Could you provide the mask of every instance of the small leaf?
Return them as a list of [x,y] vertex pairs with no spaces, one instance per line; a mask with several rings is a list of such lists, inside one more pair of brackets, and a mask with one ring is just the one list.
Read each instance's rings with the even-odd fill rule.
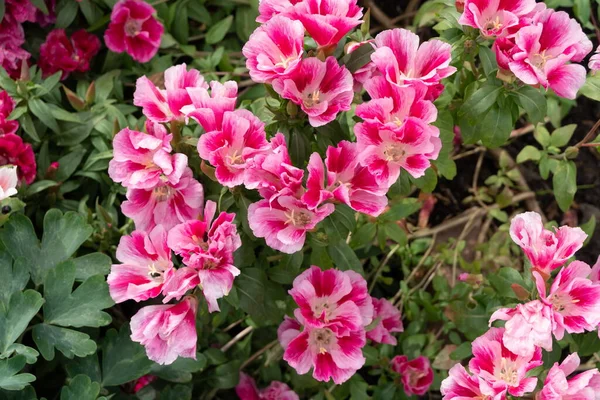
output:
[[488,76],[498,70],[498,66],[494,52],[489,48],[485,46],[479,46],[479,57],[481,61],[484,71],[485,75]]
[[34,375],[28,373],[18,374],[26,364],[26,358],[23,356],[18,356],[8,359],[0,359],[0,388],[13,391],[24,389],[27,384],[36,380]]
[[232,24],[233,20],[233,16],[229,14],[229,16],[218,22],[214,25],[208,30],[205,39],[207,44],[215,44],[223,40],[225,36],[229,30]]
[[77,2],[72,1],[68,0],[64,0],[58,2],[56,9],[56,17],[55,28],[66,28],[72,23],[76,16],[79,8]]
[[12,294],[7,308],[4,304],[0,304],[0,355],[6,351],[10,345],[12,345],[26,329],[29,323],[39,310],[44,302],[40,293],[30,289],[23,292],[16,292]]
[[564,211],[568,210],[574,198],[577,188],[576,180],[577,172],[575,164],[571,161],[561,161],[554,172],[553,181],[553,191],[557,202],[561,210]]
[[546,116],[547,112],[547,105],[546,98],[538,89],[525,85],[515,92],[514,95],[516,96],[517,102],[527,113],[531,122],[534,123],[542,122]]
[[344,57],[343,61],[347,69],[352,73],[354,73],[366,65],[371,61],[371,56],[375,50],[371,44],[366,43],[362,45],[356,49],[351,53]]
[[109,273],[110,268],[112,261],[110,257],[97,251],[96,253],[91,253],[77,258],[73,260],[76,269],[75,280],[78,281],[83,281],[95,275],[105,275]]
[[74,330],[46,324],[38,324],[33,327],[32,337],[44,359],[49,361],[54,359],[55,355],[55,348],[59,350],[65,357],[71,359],[75,356],[80,357],[84,357],[95,353],[97,348],[95,343],[87,334]]
[[40,121],[54,132],[57,133],[61,130],[60,129],[47,104],[41,100],[36,98],[29,99],[28,105],[30,110]]
[[571,124],[563,127],[557,128],[559,129],[554,130],[550,138],[550,146],[560,147],[564,146],[568,144],[577,126],[576,124]]
[[597,73],[593,75],[590,74],[587,78],[585,83],[579,91],[579,93],[591,99],[596,101],[600,101],[600,73]]
[[529,160],[538,161],[540,160],[541,156],[540,150],[535,147],[530,145],[527,145],[521,150],[517,156],[516,161],[519,164]]
[[61,393],[60,400],[96,400],[100,391],[100,384],[96,382],[92,382],[90,378],[84,375],[77,375],[70,381],[69,385],[62,388]]

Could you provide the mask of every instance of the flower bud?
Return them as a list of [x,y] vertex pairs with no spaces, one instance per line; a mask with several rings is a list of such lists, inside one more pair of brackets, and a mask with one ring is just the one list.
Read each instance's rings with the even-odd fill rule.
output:
[[95,85],[95,81],[92,81],[86,92],[85,100],[86,104],[90,105],[91,104],[94,102],[95,98],[95,92],[96,94]]
[[465,0],[456,0],[455,2],[455,6],[458,12],[462,13],[464,11],[465,5]]
[[63,89],[68,100],[71,105],[75,110],[80,111],[84,110],[85,108],[85,104],[83,100],[75,93],[69,89],[65,86],[63,86]]
[[578,148],[574,146],[569,146],[565,151],[565,157],[568,159],[573,159],[577,158],[579,152],[579,148]]

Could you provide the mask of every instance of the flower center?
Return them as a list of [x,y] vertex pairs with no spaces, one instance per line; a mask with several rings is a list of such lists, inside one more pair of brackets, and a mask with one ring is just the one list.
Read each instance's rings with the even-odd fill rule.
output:
[[326,354],[328,351],[330,346],[334,343],[335,337],[332,331],[328,328],[319,328],[311,331],[309,335],[309,344],[314,347],[318,349],[320,354]]
[[400,117],[395,117],[393,121],[392,121],[395,125],[399,127],[402,126],[403,122],[404,121],[399,118]]
[[124,28],[126,35],[130,37],[134,37],[138,35],[141,31],[143,22],[139,20],[134,19],[130,19],[125,22]]
[[551,55],[546,55],[546,50],[544,50],[540,53],[538,53],[533,56],[533,60],[532,61],[534,65],[538,68],[544,68],[548,60],[552,59],[554,57]]
[[573,299],[567,294],[553,294],[549,299],[552,306],[555,311],[560,312],[568,311],[568,308],[574,304],[578,303],[580,301],[577,299]]
[[307,107],[311,107],[320,103],[320,99],[321,93],[317,90],[313,92],[308,94],[306,99],[304,101],[304,105]]
[[318,302],[312,306],[313,314],[315,318],[319,318],[324,314],[322,313],[326,314],[324,318],[325,322],[328,322],[331,312],[331,309],[329,304],[328,304],[327,300],[323,300],[319,302]]
[[153,264],[148,265],[148,276],[155,281],[159,282],[163,282],[163,277],[164,271],[156,266],[155,263],[151,263]]
[[405,156],[406,152],[405,151],[401,146],[402,145],[395,144],[391,144],[386,147],[384,151],[384,155],[387,162],[392,161],[397,163],[401,161],[402,161]]
[[207,243],[202,239],[204,238],[199,238],[198,236],[194,235],[193,234],[191,238],[194,243],[199,246],[202,250],[207,251],[209,247],[208,243]]
[[166,185],[162,185],[164,186],[159,186],[153,189],[153,193],[157,201],[160,202],[167,200],[172,194],[173,190],[170,186]]
[[511,386],[516,386],[518,383],[518,374],[516,368],[511,361],[506,359],[507,358],[502,358],[498,375],[498,377]]
[[242,154],[238,154],[238,150],[234,150],[233,154],[227,156],[227,160],[228,159],[230,164],[233,165],[239,165],[244,164],[244,160]]
[[285,57],[283,56],[281,56],[281,58],[279,62],[274,65],[277,67],[281,67],[285,69],[289,66],[289,64],[293,59],[294,61],[294,57],[283,58]]
[[487,31],[497,32],[499,30],[503,27],[503,25],[500,21],[500,17],[496,16],[495,20],[490,19],[485,23],[484,28]]
[[285,222],[286,225],[290,223],[297,227],[303,227],[309,224],[312,220],[311,216],[307,212],[290,210],[290,211],[284,213],[287,219]]

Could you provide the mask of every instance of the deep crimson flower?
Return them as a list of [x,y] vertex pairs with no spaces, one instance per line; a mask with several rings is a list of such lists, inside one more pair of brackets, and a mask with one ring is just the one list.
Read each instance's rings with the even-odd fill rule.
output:
[[10,15],[6,14],[0,24],[0,67],[4,68],[12,79],[17,79],[20,75],[21,63],[29,59],[31,55],[21,47],[25,41],[24,32],[21,24]]
[[7,120],[8,116],[11,114],[15,107],[15,102],[6,91],[0,91],[0,135],[11,133],[15,134],[18,129],[19,125],[18,121],[14,120]]
[[61,79],[65,79],[73,71],[86,72],[89,68],[91,58],[97,54],[100,48],[100,42],[98,38],[82,29],[74,33],[69,40],[64,29],[55,29],[47,36],[46,41],[40,46],[40,58],[38,62],[44,76],[48,76],[62,70]]
[[29,185],[35,180],[36,174],[36,162],[34,153],[31,145],[27,143],[24,143],[21,137],[17,135],[11,133],[0,136],[0,165],[5,165],[9,164],[18,166],[18,175],[20,180],[25,180]]
[[6,0],[5,7],[6,5],[5,14],[13,17],[17,22],[22,23],[27,21],[32,22],[36,21],[35,20],[37,8],[34,5],[30,0]]

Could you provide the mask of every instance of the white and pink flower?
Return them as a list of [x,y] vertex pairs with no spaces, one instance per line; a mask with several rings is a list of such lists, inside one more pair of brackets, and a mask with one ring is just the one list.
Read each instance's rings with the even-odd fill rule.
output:
[[18,176],[17,166],[7,165],[0,167],[0,201],[17,194],[17,186],[19,181]]
[[181,108],[181,112],[188,118],[193,118],[204,128],[205,132],[211,132],[222,128],[223,115],[228,111],[234,111],[237,99],[238,87],[236,81],[228,81],[223,84],[217,81],[210,81],[210,94],[207,88],[203,87],[189,87],[186,89],[192,103]]
[[589,60],[588,67],[592,72],[593,73],[594,73],[599,70],[600,70],[600,46],[599,46]]
[[470,26],[480,30],[483,36],[493,38],[506,36],[509,32],[509,28],[518,26],[520,17],[528,14],[533,11],[536,5],[536,0],[497,0],[493,1],[485,0],[466,0],[464,3],[464,11],[459,20],[459,24]]
[[461,364],[455,364],[449,371],[449,377],[443,380],[441,384],[441,391],[443,400],[479,400],[483,399],[496,400],[506,400],[506,391],[501,389],[495,389],[484,380],[477,376],[470,375]]
[[367,331],[367,338],[377,343],[389,344],[394,346],[397,344],[397,340],[393,335],[393,333],[402,332],[404,331],[401,314],[400,310],[385,298],[378,299],[372,298],[374,310],[373,320],[377,320],[377,323],[371,330]]
[[288,385],[282,382],[276,381],[272,381],[268,387],[259,390],[254,379],[248,375],[240,371],[240,379],[238,384],[235,388],[236,393],[240,400],[299,400],[299,396],[294,391],[290,389]]
[[566,357],[562,364],[555,363],[548,373],[541,391],[536,394],[535,400],[566,400],[570,399],[585,400],[596,400],[600,391],[600,374],[596,368],[585,371],[575,375],[568,379],[568,377],[576,371],[580,364],[580,360],[577,353],[573,353]]

